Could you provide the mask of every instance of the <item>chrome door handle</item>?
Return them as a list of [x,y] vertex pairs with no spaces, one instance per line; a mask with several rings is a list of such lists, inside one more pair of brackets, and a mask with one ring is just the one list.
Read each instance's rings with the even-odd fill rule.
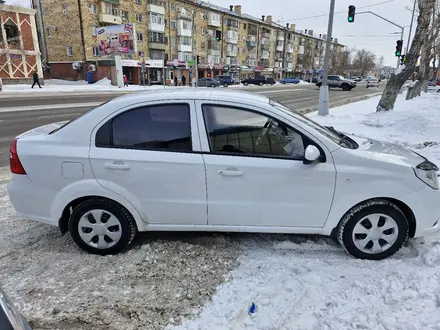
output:
[[244,173],[240,171],[232,170],[220,170],[219,169],[218,174],[226,176],[242,176]]
[[120,170],[126,170],[130,169],[130,166],[126,164],[107,163],[106,165],[105,163],[105,168],[109,169]]

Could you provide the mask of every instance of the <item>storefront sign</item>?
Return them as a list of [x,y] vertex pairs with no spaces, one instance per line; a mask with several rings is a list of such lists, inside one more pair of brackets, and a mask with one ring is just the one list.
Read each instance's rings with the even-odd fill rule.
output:
[[175,65],[175,61],[167,61],[166,65],[168,66],[166,67],[175,67],[184,68],[188,68],[188,63],[184,61],[177,61],[177,65]]
[[[163,68],[163,61],[161,60],[145,60],[145,67],[148,68]],[[122,59],[122,66],[127,67],[141,67],[142,65],[142,61],[134,60]]]

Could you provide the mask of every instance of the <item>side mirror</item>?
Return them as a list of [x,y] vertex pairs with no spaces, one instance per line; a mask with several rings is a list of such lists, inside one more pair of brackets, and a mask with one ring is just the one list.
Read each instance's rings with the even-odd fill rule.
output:
[[316,146],[312,145],[308,145],[305,151],[305,157],[304,164],[311,164],[318,160],[320,158],[321,154],[319,150]]

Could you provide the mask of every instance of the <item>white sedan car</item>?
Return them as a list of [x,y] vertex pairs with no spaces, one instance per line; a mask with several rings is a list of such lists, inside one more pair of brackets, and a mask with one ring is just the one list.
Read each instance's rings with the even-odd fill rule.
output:
[[377,87],[379,86],[379,82],[378,79],[374,78],[369,78],[366,85],[367,88],[373,87]]
[[393,255],[409,237],[418,237],[439,231],[440,196],[436,165],[409,149],[339,132],[331,127],[324,127],[276,102],[260,95],[229,91],[185,90],[142,93],[122,96],[85,113],[72,121],[42,126],[18,136],[11,146],[10,164],[13,175],[8,187],[10,201],[18,213],[25,218],[60,227],[62,233],[68,231],[81,249],[96,254],[115,254],[127,248],[138,231],[208,231],[317,234],[335,236],[348,253],[359,258],[379,260]]

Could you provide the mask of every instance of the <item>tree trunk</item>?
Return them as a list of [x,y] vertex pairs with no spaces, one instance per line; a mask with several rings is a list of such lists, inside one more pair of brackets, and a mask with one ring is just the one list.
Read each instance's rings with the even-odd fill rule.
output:
[[423,1],[418,1],[419,13],[415,34],[409,50],[406,56],[406,60],[404,65],[393,73],[388,81],[378,105],[376,109],[378,111],[385,111],[393,109],[398,94],[405,81],[408,80],[415,70],[418,58],[424,39],[425,35],[428,35],[430,22],[436,0],[425,0]]

